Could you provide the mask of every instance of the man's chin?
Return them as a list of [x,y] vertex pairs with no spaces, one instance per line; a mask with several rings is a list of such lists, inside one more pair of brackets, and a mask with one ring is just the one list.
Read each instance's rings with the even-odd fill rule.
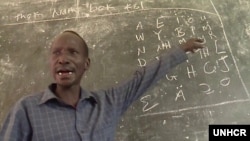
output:
[[80,83],[78,83],[78,81],[76,79],[72,78],[66,78],[64,79],[60,78],[56,78],[55,81],[55,83],[59,86],[63,88],[69,88],[73,86],[80,85]]
[[65,88],[69,88],[73,86],[75,84],[71,82],[65,82],[57,81],[56,84],[61,87]]

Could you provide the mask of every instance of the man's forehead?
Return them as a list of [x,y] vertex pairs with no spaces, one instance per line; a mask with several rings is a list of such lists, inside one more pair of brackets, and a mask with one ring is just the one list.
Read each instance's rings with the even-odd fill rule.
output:
[[74,33],[67,32],[63,32],[65,33],[62,33],[56,36],[54,40],[55,42],[55,40],[64,39],[74,39],[80,41],[82,40],[78,37],[79,36],[72,34]]
[[81,39],[75,35],[71,33],[62,33],[60,34],[54,38],[54,40],[52,42],[51,47],[53,47],[56,42],[57,44],[60,43],[66,43],[64,42],[72,43],[76,43],[74,42],[79,43],[80,46],[81,42]]
[[69,31],[64,31],[64,32],[56,36],[52,42],[51,41],[50,50],[54,46],[55,42],[57,45],[60,44],[67,42],[69,43],[71,42],[75,42],[71,44],[75,44],[76,43],[78,48],[79,46],[86,56],[88,56],[88,48],[86,43],[82,37],[77,33]]

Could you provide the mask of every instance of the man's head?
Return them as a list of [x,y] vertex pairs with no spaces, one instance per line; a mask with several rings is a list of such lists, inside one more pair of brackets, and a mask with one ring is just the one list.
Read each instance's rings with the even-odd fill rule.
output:
[[87,69],[88,69],[90,64],[90,60],[88,56],[88,48],[86,43],[82,37],[80,35],[73,31],[68,30],[63,32],[56,37],[52,43],[50,51],[50,67],[52,75],[58,85],[69,87],[75,85],[80,85],[80,83],[82,76]]

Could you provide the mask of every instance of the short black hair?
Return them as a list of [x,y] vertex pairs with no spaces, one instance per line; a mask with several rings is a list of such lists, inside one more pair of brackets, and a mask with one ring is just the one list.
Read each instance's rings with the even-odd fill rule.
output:
[[84,49],[87,57],[89,56],[89,49],[84,39],[76,32],[72,30],[65,30],[61,33],[71,33],[77,36],[82,40],[83,46]]

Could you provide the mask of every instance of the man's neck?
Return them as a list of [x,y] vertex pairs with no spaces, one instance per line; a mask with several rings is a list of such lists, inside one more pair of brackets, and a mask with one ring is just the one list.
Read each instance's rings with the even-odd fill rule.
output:
[[73,106],[71,107],[76,107],[77,104],[80,98],[80,86],[78,85],[71,86],[69,87],[65,87],[58,85],[57,86],[55,92],[58,97],[64,102],[67,104]]

